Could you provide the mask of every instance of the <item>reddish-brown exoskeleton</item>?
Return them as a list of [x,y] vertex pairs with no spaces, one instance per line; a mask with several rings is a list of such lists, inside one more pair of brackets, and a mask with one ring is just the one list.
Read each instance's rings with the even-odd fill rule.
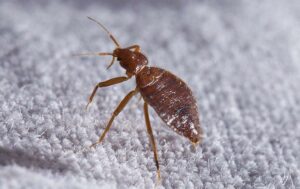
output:
[[[189,139],[194,145],[200,142],[203,134],[201,129],[196,102],[189,87],[179,78],[167,71],[160,68],[147,66],[148,61],[145,55],[140,52],[140,48],[138,45],[134,45],[124,48],[122,48],[110,32],[99,22],[92,18],[88,17],[91,20],[95,22],[108,33],[110,37],[116,46],[116,49],[111,53],[92,53],[95,55],[108,55],[112,56],[112,60],[108,68],[113,65],[115,58],[126,71],[126,76],[113,78],[97,84],[89,98],[89,101],[86,107],[91,103],[98,88],[109,86],[123,82],[135,76],[137,86],[134,90],[130,91],[119,104],[113,113],[104,131],[97,142],[90,146],[94,147],[102,141],[109,130],[115,117],[120,113],[128,102],[135,94],[140,93],[144,101],[144,112],[146,125],[154,155],[157,172],[158,180],[160,180],[160,172],[156,145],[151,126],[148,111],[148,104],[153,108],[165,123],[177,133]],[[82,55],[90,55],[91,53]]]

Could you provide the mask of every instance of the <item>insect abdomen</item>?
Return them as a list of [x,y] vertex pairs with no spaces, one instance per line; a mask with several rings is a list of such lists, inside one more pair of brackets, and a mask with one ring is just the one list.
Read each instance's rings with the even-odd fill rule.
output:
[[191,91],[185,83],[180,79],[171,73],[165,70],[159,68],[151,67],[147,67],[140,72],[137,76],[137,85],[141,94],[146,102],[154,108],[163,121],[177,133],[186,137],[193,142],[196,143],[200,141],[202,135],[202,131],[200,127],[200,123],[198,115],[198,111],[196,103]]

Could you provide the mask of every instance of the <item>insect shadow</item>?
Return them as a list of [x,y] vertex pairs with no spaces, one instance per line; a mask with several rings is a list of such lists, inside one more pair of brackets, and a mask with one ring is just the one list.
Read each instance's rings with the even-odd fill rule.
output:
[[55,173],[65,173],[72,170],[70,170],[70,166],[66,163],[61,162],[57,159],[46,158],[45,155],[43,159],[41,155],[35,155],[29,154],[25,151],[27,150],[13,149],[8,149],[1,147],[0,148],[0,165],[4,166],[16,164],[22,167],[30,168],[45,169]]

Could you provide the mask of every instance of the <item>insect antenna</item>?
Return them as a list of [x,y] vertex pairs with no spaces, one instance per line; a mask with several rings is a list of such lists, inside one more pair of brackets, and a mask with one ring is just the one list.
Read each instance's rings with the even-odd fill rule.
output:
[[102,53],[92,52],[87,52],[83,53],[80,53],[72,55],[75,56],[104,56],[109,55],[113,56],[113,53],[104,53],[100,52]]
[[[102,52],[98,53],[100,52],[86,52],[84,53],[80,53],[72,55],[75,56],[104,56],[108,55],[112,56],[112,58],[111,62],[108,66],[107,69],[109,69],[113,64],[115,60],[115,57],[113,53]],[[117,47],[118,48],[120,48],[120,46],[116,39],[115,38],[107,28],[102,24],[98,21],[90,17],[87,18],[93,21],[99,25],[109,36]]]
[[115,38],[107,28],[102,24],[98,21],[88,16],[87,18],[93,21],[99,25],[102,29],[106,31],[109,36],[118,48],[120,47],[120,46],[116,39]]
[[100,52],[102,53],[91,52],[88,52],[84,53],[80,53],[71,55],[74,56],[102,56],[111,55],[112,57],[111,63],[107,66],[107,69],[109,69],[113,64],[115,60],[115,56],[114,58],[113,53],[104,53]]

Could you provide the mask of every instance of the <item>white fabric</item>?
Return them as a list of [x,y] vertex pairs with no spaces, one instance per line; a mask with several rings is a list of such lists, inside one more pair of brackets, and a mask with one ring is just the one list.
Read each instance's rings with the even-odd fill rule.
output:
[[189,142],[166,127],[154,111],[150,108],[151,120],[158,147],[159,160],[161,166],[162,184],[157,188],[203,188],[207,189],[238,188],[300,188],[300,24],[300,2],[295,0],[287,1],[272,0],[262,1],[157,1],[107,1],[103,2],[85,1],[15,1],[0,1],[0,189],[28,188],[154,188],[156,174],[154,160],[146,130],[141,102],[136,96],[115,120],[103,143],[94,150],[86,149],[102,132],[113,110],[119,102],[134,86],[134,79],[119,85],[99,90],[88,111],[83,110],[88,97],[96,83],[114,77],[124,75],[124,70],[116,63],[109,70],[105,69],[110,61],[110,57],[71,57],[72,54],[89,51],[96,52],[112,52],[114,45],[103,31],[94,23],[88,20],[85,16],[91,16],[101,21],[116,37],[123,47],[138,43],[149,59],[150,65],[165,68],[185,80],[193,91],[198,103],[202,125],[206,136],[203,142],[195,151]]

